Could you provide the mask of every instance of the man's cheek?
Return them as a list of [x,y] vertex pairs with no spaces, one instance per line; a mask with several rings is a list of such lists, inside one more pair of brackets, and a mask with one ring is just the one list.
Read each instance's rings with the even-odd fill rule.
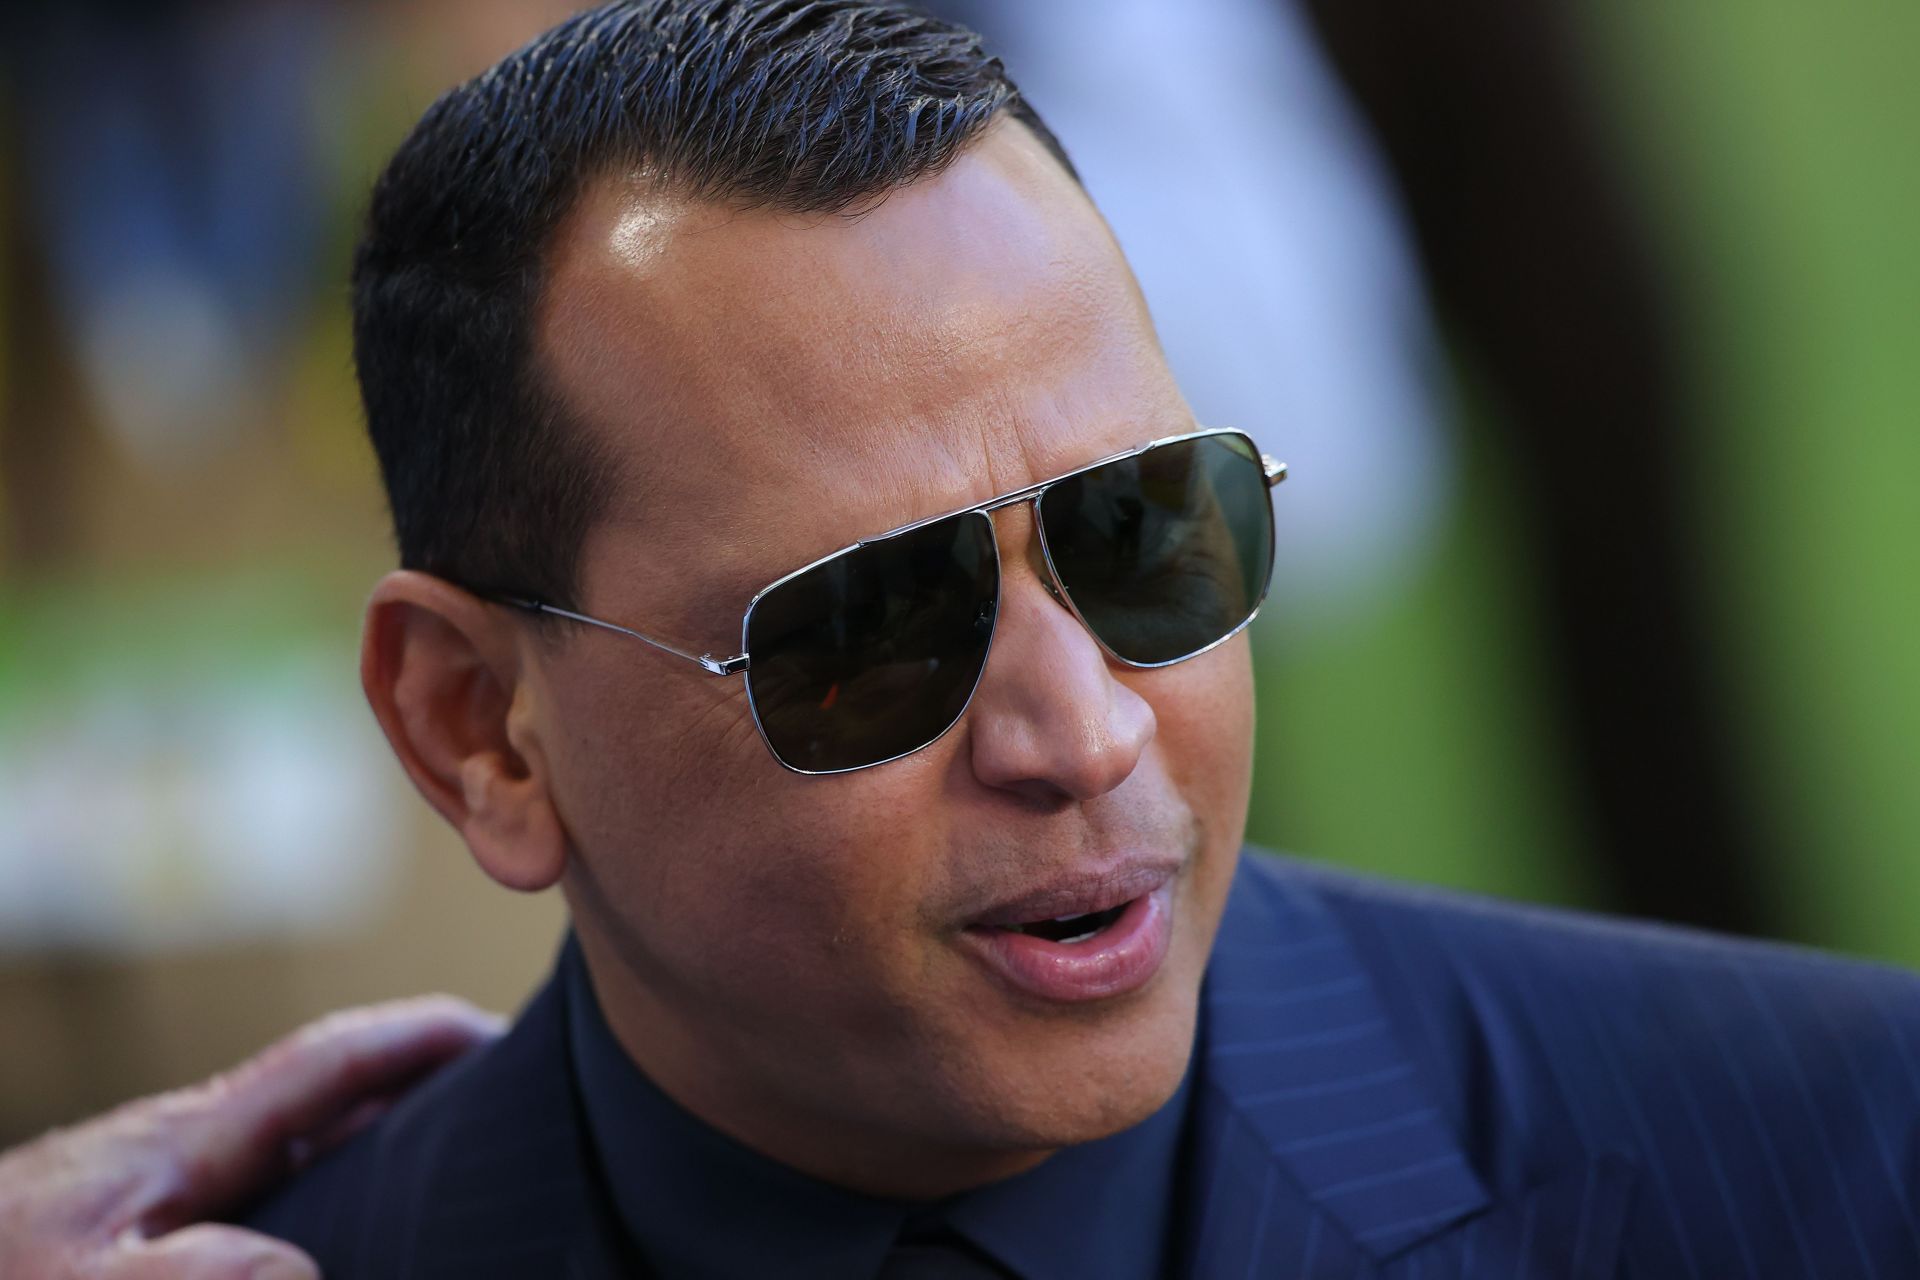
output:
[[[1193,801],[1235,787],[1252,759],[1252,678],[1240,676],[1235,664],[1223,664],[1228,670],[1185,672],[1179,668],[1150,674],[1152,680],[1140,689],[1154,710],[1154,743],[1174,784]],[[1187,665],[1205,664],[1212,654]],[[1212,806],[1201,813],[1212,819]]]
[[1171,690],[1161,723],[1169,727],[1180,761],[1200,766],[1191,776],[1232,785],[1250,768],[1253,721],[1253,685],[1250,660],[1243,635],[1219,651],[1189,664],[1193,669],[1180,687]]
[[807,839],[814,832],[789,830],[773,840],[748,840],[709,849],[700,866],[691,866],[677,879],[671,895],[685,918],[702,922],[709,932],[698,944],[723,955],[782,955],[797,963],[829,959],[835,939],[866,931],[856,909],[866,901],[860,885],[847,873],[844,848]]

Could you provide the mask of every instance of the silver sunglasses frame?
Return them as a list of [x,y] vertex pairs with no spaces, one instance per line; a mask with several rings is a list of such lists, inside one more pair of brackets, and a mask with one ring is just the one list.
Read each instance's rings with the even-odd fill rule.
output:
[[[1054,599],[1066,607],[1110,659],[1133,669],[1156,669],[1175,665],[1210,651],[1238,635],[1255,619],[1269,591],[1274,551],[1274,525],[1268,520],[1269,576],[1245,618],[1234,628],[1207,645],[1173,659],[1151,663],[1135,662],[1114,652],[1086,620],[1058,575],[1038,507],[1048,488],[1105,465],[1137,457],[1155,448],[1188,441],[1229,436],[1242,439],[1261,468],[1269,492],[1288,477],[1287,466],[1261,451],[1248,433],[1234,428],[1209,428],[1157,439],[1097,459],[1058,476],[1004,494],[917,520],[837,549],[770,582],[753,594],[741,618],[741,651],[725,658],[690,650],[622,625],[527,598],[501,595],[492,598],[499,604],[535,613],[550,615],[627,636],[721,677],[751,672],[747,640],[753,612],[763,597],[797,577],[859,549],[963,515],[980,514],[990,521],[992,512],[1024,502],[1033,506],[1033,521],[1048,576],[1045,585]],[[804,776],[825,776],[853,772],[890,763],[934,745],[965,718],[997,636],[998,607],[981,666],[959,712],[941,733],[916,747],[888,758],[832,770],[808,770],[787,762],[773,745],[762,721],[750,678],[746,683],[750,712],[763,744],[781,767]],[[997,582],[1003,582],[997,539],[991,537]]]

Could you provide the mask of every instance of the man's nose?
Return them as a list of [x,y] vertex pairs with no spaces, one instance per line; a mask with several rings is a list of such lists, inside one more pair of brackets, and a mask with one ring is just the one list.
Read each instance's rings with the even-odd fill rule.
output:
[[1155,731],[1155,715],[1146,700],[1117,679],[1104,651],[1068,608],[1052,596],[1030,558],[1018,554],[1025,539],[1002,527],[1003,578],[993,648],[967,716],[972,768],[981,782],[1038,800],[1089,799],[1114,789],[1133,772]]

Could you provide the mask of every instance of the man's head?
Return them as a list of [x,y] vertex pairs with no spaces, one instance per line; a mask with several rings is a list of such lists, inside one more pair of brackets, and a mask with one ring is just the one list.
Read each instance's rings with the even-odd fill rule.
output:
[[549,277],[551,238],[573,208],[599,181],[646,178],[658,192],[798,216],[848,211],[942,169],[997,116],[1021,120],[1070,169],[1066,156],[973,34],[884,3],[642,0],[600,7],[559,26],[484,74],[441,97],[414,128],[380,178],[354,268],[355,349],[372,438],[389,491],[402,564],[470,584],[508,586],[560,605],[573,599],[581,539],[618,484],[603,442],[574,427],[565,399],[537,358],[536,313]]
[[[965,719],[937,743],[899,761],[831,778],[785,772],[760,744],[742,687],[622,638],[492,605],[463,587],[541,596],[700,650],[729,651],[755,589],[851,541],[1049,478],[1106,454],[1193,427],[1123,258],[1050,137],[969,35],[880,3],[673,2],[616,4],[574,20],[434,106],[383,176],[355,276],[356,355],[407,569],[383,581],[370,608],[363,673],[378,716],[416,783],[498,881],[523,889],[562,883],[608,1015],[629,1053],[685,1106],[772,1156],[849,1185],[931,1196],[1017,1170],[1051,1150],[1137,1123],[1176,1087],[1191,1047],[1198,986],[1241,836],[1249,772],[1252,689],[1243,639],[1161,671],[1118,667],[1045,586],[1027,507],[995,514],[1003,578],[993,651]],[[1034,994],[983,961],[974,924],[1037,890],[1143,867],[1169,870],[1170,947],[1146,983],[1111,997],[1060,1002]]]

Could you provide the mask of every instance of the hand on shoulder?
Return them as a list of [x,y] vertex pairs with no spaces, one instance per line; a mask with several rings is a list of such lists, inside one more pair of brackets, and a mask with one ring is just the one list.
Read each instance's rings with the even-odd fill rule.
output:
[[311,1280],[319,1271],[305,1253],[265,1235],[205,1221],[248,1200],[363,1126],[412,1085],[502,1030],[502,1020],[453,997],[430,996],[341,1011],[303,1027],[234,1069],[194,1086],[131,1102],[73,1127],[56,1131],[0,1156],[0,1275],[13,1280],[155,1280],[183,1275],[203,1280]]

